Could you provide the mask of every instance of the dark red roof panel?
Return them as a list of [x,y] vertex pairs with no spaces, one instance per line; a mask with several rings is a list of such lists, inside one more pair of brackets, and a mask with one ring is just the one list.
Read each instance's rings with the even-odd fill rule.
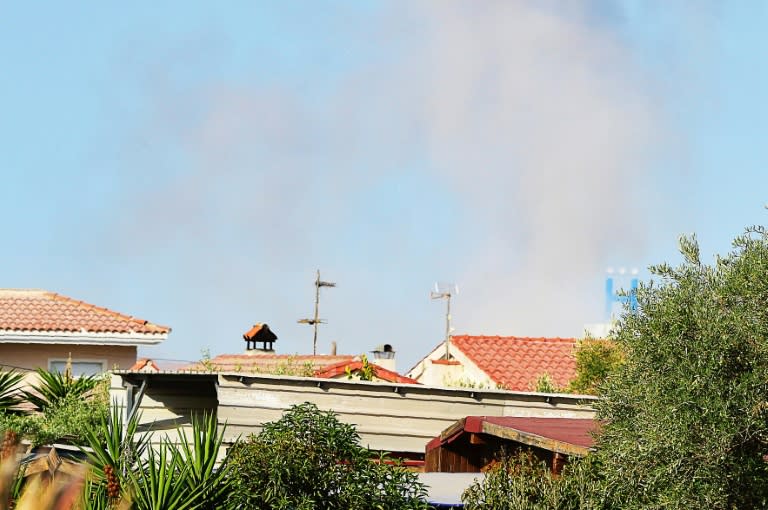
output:
[[485,424],[491,424],[502,429],[507,429],[585,448],[591,448],[594,444],[594,434],[599,431],[600,423],[592,418],[544,418],[522,417],[473,416],[469,416],[448,428],[439,436],[431,440],[427,446],[427,451],[453,441],[463,433],[489,433],[488,428]]

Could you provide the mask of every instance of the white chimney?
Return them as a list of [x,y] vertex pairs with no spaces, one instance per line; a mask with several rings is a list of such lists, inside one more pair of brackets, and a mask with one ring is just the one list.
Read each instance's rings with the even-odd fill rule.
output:
[[396,365],[395,352],[390,344],[383,344],[378,346],[372,351],[373,357],[373,362],[383,368],[396,372]]

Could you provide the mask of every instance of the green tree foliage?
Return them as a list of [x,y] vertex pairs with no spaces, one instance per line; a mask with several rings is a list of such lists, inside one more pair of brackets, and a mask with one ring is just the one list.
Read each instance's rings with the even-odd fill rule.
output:
[[617,343],[609,339],[594,339],[588,337],[578,342],[575,352],[576,370],[576,376],[567,389],[572,393],[597,394],[599,388],[606,380],[624,361],[624,356],[623,352]]
[[231,471],[231,502],[236,508],[318,510],[365,508],[386,510],[426,508],[424,487],[418,482],[416,474],[372,458],[368,450],[360,446],[360,439],[354,427],[340,422],[333,412],[320,410],[311,403],[291,407],[279,421],[266,424],[260,434],[238,443],[230,449],[229,459]]
[[676,268],[664,263],[651,269],[661,282],[641,286],[638,291],[639,312],[622,317],[617,331],[616,342],[626,354],[626,362],[607,381],[598,408],[600,417],[607,422],[599,441],[598,455],[606,478],[605,490],[614,508],[717,509],[768,508],[768,398],[768,237],[763,228],[754,228],[735,240],[733,251],[710,265],[702,264],[695,237],[680,239],[684,262]]

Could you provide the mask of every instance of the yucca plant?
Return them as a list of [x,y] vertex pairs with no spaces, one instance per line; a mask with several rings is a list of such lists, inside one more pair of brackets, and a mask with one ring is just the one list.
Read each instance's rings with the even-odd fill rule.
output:
[[185,464],[182,456],[178,454],[173,443],[165,440],[156,448],[148,448],[147,453],[147,460],[136,470],[128,473],[131,483],[131,491],[135,510],[192,510],[200,508],[203,503],[202,496],[206,489],[207,484],[195,487],[188,482],[192,468],[189,464]]
[[24,375],[14,370],[0,371],[0,412],[12,413],[19,412],[17,407],[22,401],[19,391],[19,387]]
[[181,463],[190,467],[188,474],[185,480],[190,489],[201,488],[201,508],[214,510],[222,507],[226,501],[228,486],[228,463],[225,457],[217,467],[218,459],[226,426],[219,430],[218,421],[215,414],[211,413],[201,417],[193,415],[191,437],[180,426],[178,430],[180,444],[173,449],[179,457]]
[[67,372],[63,374],[57,371],[49,371],[38,368],[36,371],[40,380],[39,384],[31,385],[32,391],[23,390],[24,398],[34,406],[37,411],[44,412],[49,408],[56,405],[70,396],[80,397],[85,395],[96,387],[99,381],[96,376],[83,376],[76,378],[73,377]]
[[129,474],[141,464],[141,458],[147,449],[149,437],[138,433],[140,417],[139,413],[132,413],[127,422],[123,419],[122,410],[115,400],[108,416],[102,418],[98,429],[87,429],[84,433],[87,447],[81,449],[91,465],[91,471],[84,491],[88,509],[112,508],[108,506],[119,500],[127,500],[130,496],[131,479]]

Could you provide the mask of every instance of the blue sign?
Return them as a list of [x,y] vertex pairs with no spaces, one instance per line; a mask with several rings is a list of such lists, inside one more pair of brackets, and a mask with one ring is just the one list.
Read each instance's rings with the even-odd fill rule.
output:
[[629,292],[622,295],[618,289],[614,291],[614,278],[610,277],[606,279],[605,293],[606,291],[606,313],[611,314],[614,303],[619,303],[623,306],[629,305],[630,311],[635,312],[638,306],[636,293],[638,286],[638,278],[632,278],[630,282],[630,287]]

